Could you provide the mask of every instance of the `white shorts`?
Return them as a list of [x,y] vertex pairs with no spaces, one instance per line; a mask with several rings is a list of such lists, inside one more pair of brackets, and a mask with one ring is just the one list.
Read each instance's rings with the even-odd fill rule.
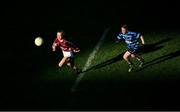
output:
[[73,52],[71,51],[61,51],[63,52],[63,56],[66,57],[73,57]]

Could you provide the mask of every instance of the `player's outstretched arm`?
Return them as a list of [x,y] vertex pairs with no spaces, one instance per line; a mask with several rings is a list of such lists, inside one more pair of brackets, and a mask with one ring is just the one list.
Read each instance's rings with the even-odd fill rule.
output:
[[55,43],[53,43],[52,47],[52,51],[55,51],[56,49],[57,44]]
[[73,43],[68,41],[66,41],[66,44],[71,48],[73,52],[80,52],[80,51],[79,47],[76,47],[78,46]]
[[115,40],[115,43],[118,43],[122,41],[122,35],[120,34],[118,34],[114,40]]

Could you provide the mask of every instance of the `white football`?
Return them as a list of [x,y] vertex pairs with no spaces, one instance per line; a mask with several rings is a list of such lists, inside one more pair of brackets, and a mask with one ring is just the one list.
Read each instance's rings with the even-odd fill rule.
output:
[[43,39],[44,38],[39,37],[35,38],[35,41],[34,42],[36,46],[41,46],[43,43]]

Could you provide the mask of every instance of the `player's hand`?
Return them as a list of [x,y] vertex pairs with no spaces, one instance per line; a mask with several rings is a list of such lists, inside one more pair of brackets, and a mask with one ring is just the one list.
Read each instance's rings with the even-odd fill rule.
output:
[[120,43],[122,41],[116,38],[114,39],[115,43]]
[[80,49],[79,48],[75,48],[74,50],[73,48],[73,52],[80,52]]
[[55,47],[52,47],[52,51],[55,51]]
[[145,43],[142,43],[141,46],[145,46]]
[[57,44],[55,43],[53,43],[52,47],[52,51],[55,51],[56,49]]
[[146,43],[141,43],[141,46],[144,46],[145,44]]

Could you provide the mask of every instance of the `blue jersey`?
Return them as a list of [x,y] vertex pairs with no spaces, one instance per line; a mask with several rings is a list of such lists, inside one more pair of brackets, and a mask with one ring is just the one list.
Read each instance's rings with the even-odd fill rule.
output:
[[136,32],[132,32],[129,31],[125,34],[119,33],[117,37],[118,40],[124,40],[126,43],[128,48],[131,49],[138,49],[139,45],[139,43],[138,39],[140,38],[141,34]]

